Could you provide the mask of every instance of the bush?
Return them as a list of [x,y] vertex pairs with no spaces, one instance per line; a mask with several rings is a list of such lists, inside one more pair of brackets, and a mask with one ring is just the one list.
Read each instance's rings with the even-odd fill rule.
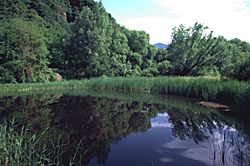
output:
[[244,62],[240,64],[239,65],[236,69],[236,71],[234,77],[235,78],[239,80],[243,80],[245,81],[250,80],[250,59],[249,59]]
[[244,58],[242,61],[235,63],[237,64],[232,64],[224,68],[224,74],[225,76],[230,78],[239,80],[246,81],[250,80],[250,55],[248,59],[247,57],[245,61]]

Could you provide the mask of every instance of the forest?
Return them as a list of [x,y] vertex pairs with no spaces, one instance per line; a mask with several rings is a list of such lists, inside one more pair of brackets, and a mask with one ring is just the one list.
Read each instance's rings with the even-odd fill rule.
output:
[[80,79],[94,77],[115,77],[144,76],[148,77],[159,76],[210,76],[231,79],[244,80],[246,81],[250,79],[250,43],[237,39],[228,40],[222,36],[214,36],[212,31],[205,25],[198,22],[191,26],[180,25],[172,29],[172,36],[166,49],[160,49],[149,43],[151,37],[146,32],[140,31],[130,30],[123,26],[119,25],[116,21],[105,9],[101,2],[97,2],[93,0],[4,0],[0,7],[0,83],[25,83],[46,82],[60,80]]

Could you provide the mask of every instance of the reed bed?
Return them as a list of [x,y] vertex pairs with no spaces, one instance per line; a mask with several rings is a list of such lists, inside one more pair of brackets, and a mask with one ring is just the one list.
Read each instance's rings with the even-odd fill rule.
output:
[[69,81],[34,84],[0,84],[0,95],[6,95],[16,93],[59,91],[73,90],[84,91],[92,90],[96,91],[111,92],[124,92],[133,94],[134,93],[164,94],[169,94],[182,96],[187,97],[195,98],[201,100],[217,102],[231,106],[248,109],[250,108],[250,83],[231,80],[222,80],[217,78],[195,77],[127,77],[116,77],[112,78],[104,77],[96,78],[81,80],[73,80]]
[[134,77],[129,78],[103,78],[91,79],[88,85],[88,89],[94,89],[100,91],[114,91],[130,93],[138,93],[163,94],[169,94],[195,98],[202,100],[217,102],[232,106],[241,107],[245,107],[249,108],[250,104],[250,83],[231,80],[222,80],[215,78],[193,77],[154,77],[150,78],[142,77]]

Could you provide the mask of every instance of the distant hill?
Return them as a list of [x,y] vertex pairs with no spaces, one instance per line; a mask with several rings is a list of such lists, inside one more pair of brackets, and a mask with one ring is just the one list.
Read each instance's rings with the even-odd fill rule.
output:
[[163,49],[168,47],[169,46],[163,43],[157,43],[153,45],[155,46],[155,47]]

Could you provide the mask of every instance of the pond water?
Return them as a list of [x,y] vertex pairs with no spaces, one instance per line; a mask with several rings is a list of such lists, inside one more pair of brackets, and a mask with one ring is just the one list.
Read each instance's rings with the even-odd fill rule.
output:
[[224,112],[206,108],[197,105],[195,101],[174,97],[164,96],[102,94],[91,94],[93,95],[65,94],[43,94],[20,96],[10,96],[0,97],[0,122],[15,117],[22,123],[29,127],[31,131],[38,134],[46,131],[41,140],[40,144],[44,144],[50,141],[55,141],[59,138],[65,147],[62,162],[66,163],[79,145],[81,150],[81,163],[84,165],[96,166],[100,165],[117,166],[138,166],[190,165],[194,166],[207,165],[249,165],[250,153],[250,146],[249,142],[250,130],[250,111]]

